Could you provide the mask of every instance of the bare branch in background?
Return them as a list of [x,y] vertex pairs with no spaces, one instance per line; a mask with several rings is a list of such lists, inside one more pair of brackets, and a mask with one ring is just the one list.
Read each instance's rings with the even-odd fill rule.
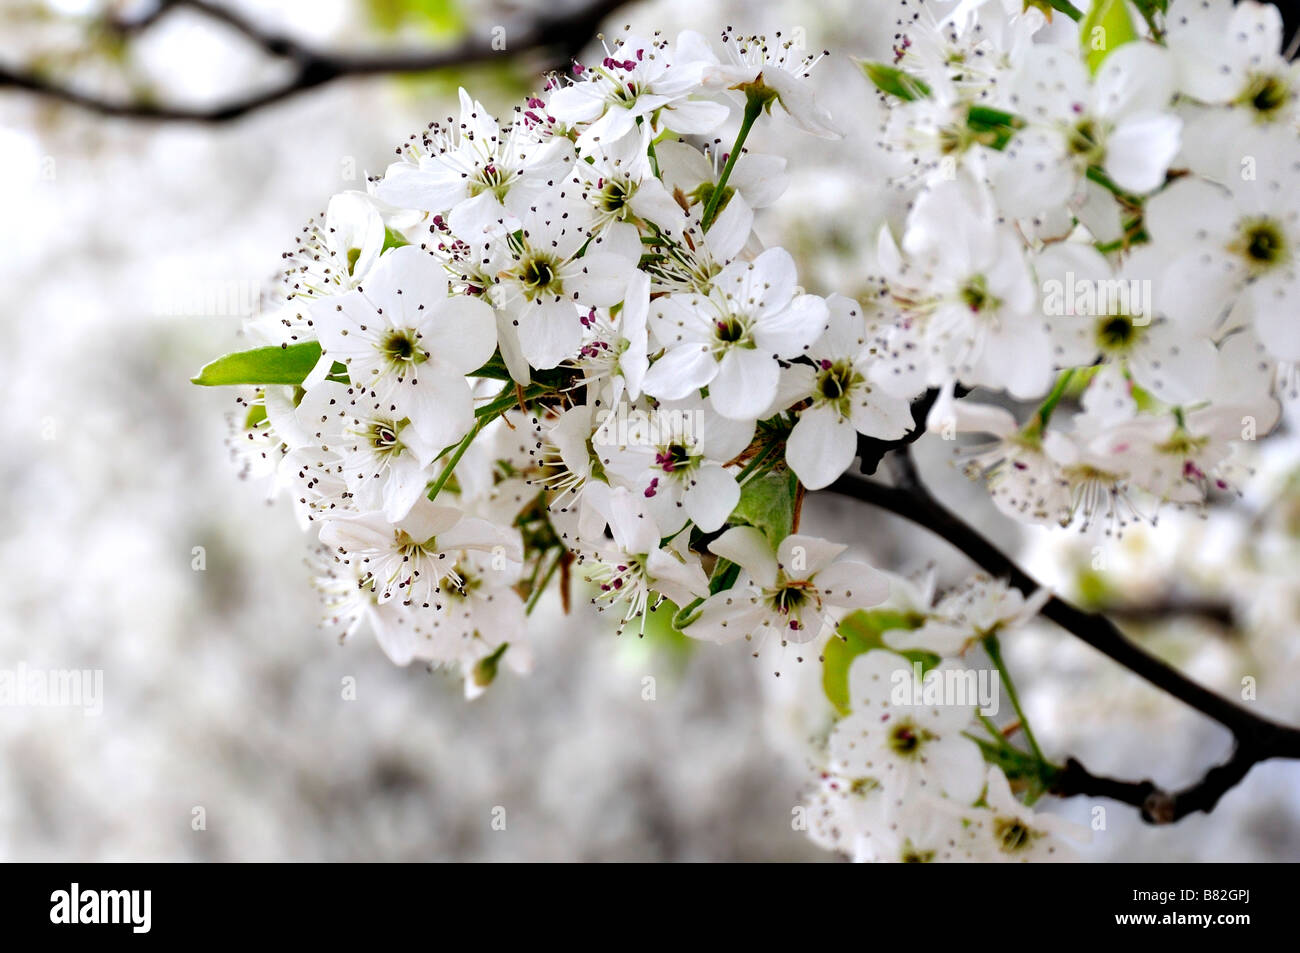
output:
[[[277,85],[209,106],[187,107],[132,100],[114,101],[12,67],[0,66],[0,88],[16,88],[102,115],[151,121],[224,123],[343,77],[410,74],[483,63],[504,55],[488,35],[471,35],[455,46],[442,50],[359,53],[319,51],[261,26],[236,11],[204,0],[160,0],[159,5],[135,20],[114,22],[111,27],[125,36],[135,36],[148,29],[173,10],[187,7],[234,29],[270,56],[294,65],[292,75]],[[545,12],[528,21],[504,24],[511,54],[540,50],[551,50],[560,62],[571,58],[593,37],[601,22],[627,0],[598,0],[565,12]]]

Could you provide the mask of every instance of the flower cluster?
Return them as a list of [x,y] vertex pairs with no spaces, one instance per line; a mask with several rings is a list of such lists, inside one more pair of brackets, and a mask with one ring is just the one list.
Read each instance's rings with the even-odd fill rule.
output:
[[[1233,487],[1237,446],[1271,430],[1300,349],[1292,307],[1300,293],[1300,164],[1296,148],[1300,74],[1283,58],[1277,9],[1251,1],[1191,3],[1140,28],[1128,14],[1091,29],[1021,0],[965,0],[944,16],[915,3],[896,27],[892,62],[863,61],[862,97],[880,96],[879,148],[900,200],[858,262],[863,299],[807,293],[790,252],[755,235],[755,212],[777,202],[786,186],[786,159],[746,148],[751,129],[771,120],[823,138],[845,131],[814,99],[809,75],[820,59],[792,40],[724,34],[718,46],[689,31],[673,40],[624,33],[500,120],[462,90],[459,114],[410,138],[366,191],[340,193],[287,256],[281,306],[248,328],[263,346],[213,362],[198,382],[253,385],[236,443],[286,492],[319,541],[320,582],[331,621],[346,635],[367,628],[394,662],[458,667],[471,695],[490,683],[500,663],[527,668],[526,616],[552,581],[586,580],[594,603],[636,627],[665,599],[681,632],[698,640],[845,646],[844,616],[881,605],[892,593],[886,575],[844,556],[847,546],[798,532],[804,492],[829,487],[852,465],[863,440],[901,441],[922,426],[943,439],[982,434],[964,453],[999,508],[1017,521],[1117,528],[1167,502],[1186,506]],[[814,809],[813,837],[865,859],[1054,855],[1057,833],[1010,793],[1006,744],[971,740],[974,706],[922,700],[927,682],[1038,610],[999,582],[980,580],[930,606],[928,595],[883,643],[858,645]],[[917,683],[897,701],[899,665]]]
[[[1009,681],[1003,684],[999,638],[1036,614],[1047,594],[1044,589],[1028,600],[1003,582],[979,576],[936,600],[932,573],[919,584],[896,579],[890,608],[849,618],[843,632],[847,650],[837,645],[828,651],[828,677],[840,679],[833,699],[844,714],[828,734],[826,759],[805,807],[809,834],[816,843],[861,861],[892,862],[967,861],[992,862],[1060,861],[1074,858],[1074,844],[1087,839],[1089,832],[1031,806],[1050,780]],[[1000,730],[993,722],[1007,696],[1021,719]],[[990,666],[981,670],[962,664],[961,658],[979,645]],[[1008,743],[1007,733],[1024,729],[1031,745],[1027,753]],[[1013,795],[1009,774],[1026,797],[1023,801]],[[846,674],[836,663],[851,656]]]
[[[368,626],[394,662],[461,666],[472,692],[494,673],[483,661],[526,659],[524,616],[555,572],[592,583],[593,601],[636,626],[665,598],[679,608],[687,635],[718,642],[741,636],[803,643],[828,633],[843,610],[876,605],[889,593],[884,579],[867,565],[839,558],[847,547],[794,533],[794,495],[832,481],[853,459],[856,433],[898,439],[914,426],[907,397],[886,394],[871,381],[872,336],[863,307],[844,297],[805,294],[788,251],[762,247],[753,232],[755,211],[776,201],[785,186],[785,159],[747,152],[742,142],[758,119],[777,112],[816,136],[838,135],[806,83],[818,59],[777,38],[723,36],[720,51],[689,31],[674,42],[625,34],[609,43],[599,63],[579,65],[500,121],[462,90],[459,115],[412,137],[367,192],[342,192],[287,256],[283,306],[250,329],[283,355],[304,354],[300,382],[264,386],[251,403],[244,434],[318,532],[330,616],[346,634]],[[742,122],[734,147],[709,137],[737,118]]]
[[[876,253],[883,360],[876,367],[882,386],[906,396],[922,384],[941,389],[928,425],[949,439],[966,432],[991,438],[970,455],[970,472],[984,478],[1002,511],[1022,521],[1119,527],[1135,518],[1151,518],[1162,501],[1193,505],[1233,487],[1234,445],[1265,435],[1279,420],[1278,390],[1293,390],[1300,342],[1292,308],[1300,287],[1300,165],[1297,158],[1297,70],[1282,57],[1282,22],[1276,7],[1248,0],[1236,6],[1223,2],[1177,3],[1141,36],[1121,3],[1096,5],[1122,15],[1112,22],[1062,26],[1059,13],[1049,42],[1043,10],[1018,3],[964,3],[941,22],[921,16],[899,21],[895,65],[868,64],[887,102],[880,142],[899,161],[898,188],[908,191],[910,208],[900,233],[882,228]],[[954,400],[956,390],[978,387],[1032,403],[1024,416],[986,402]],[[1064,396],[1081,408],[1067,421],[1054,414]]]

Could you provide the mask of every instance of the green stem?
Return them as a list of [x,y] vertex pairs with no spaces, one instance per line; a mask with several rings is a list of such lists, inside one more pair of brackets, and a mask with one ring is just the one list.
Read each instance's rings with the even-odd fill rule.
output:
[[998,639],[995,633],[984,637],[982,641],[985,650],[998,672],[1007,692],[1008,697],[1017,716],[1029,747],[1036,760],[1041,764],[1047,763],[1045,759],[1022,709],[1012,680],[1003,660]]
[[452,455],[428,491],[428,500],[434,500],[450,478],[456,466],[470,445],[486,423],[488,418],[480,418],[466,436],[460,441]]
[[743,486],[751,475],[766,461],[768,457],[772,456],[775,449],[775,445],[771,445],[756,453],[748,462],[737,476],[737,482]]
[[1110,242],[1102,243],[1098,243],[1094,246],[1097,251],[1105,255],[1118,251],[1121,251],[1134,245],[1145,243],[1146,239],[1144,235],[1140,231],[1137,235],[1131,238],[1127,236]]
[[[475,415],[479,423],[475,426],[480,426],[500,415],[517,404],[518,400],[517,392],[511,387],[507,387],[502,393],[486,404],[475,410]],[[525,390],[525,396],[539,396],[528,393],[536,385],[530,385],[530,388]]]
[[[719,556],[710,577],[709,586],[710,595],[729,589],[735,584],[740,572],[740,567]],[[673,627],[680,632],[696,618],[698,608],[705,602],[705,598],[697,598],[674,614],[672,622]]]
[[751,97],[747,99],[742,121],[738,134],[718,181],[711,194],[702,215],[702,226],[706,231],[711,225],[718,211],[730,175],[740,155],[745,140],[763,108],[763,102],[757,97]]
[[1052,389],[1038,409],[1028,428],[1040,438],[1045,431],[1052,414],[1067,390],[1076,370],[1072,368],[1066,370],[1060,374]]
[[[541,580],[530,592],[525,608],[526,615],[530,615],[558,568],[564,556],[564,551],[562,548],[552,562],[546,573]],[[538,568],[542,563],[539,559]]]
[[963,734],[979,746],[987,761],[996,765],[1009,775],[1014,775],[1029,781],[1025,799],[1027,806],[1035,803],[1041,795],[1052,788],[1061,772],[1061,768],[1029,753],[1022,751],[1010,743],[986,715],[976,715],[995,741],[989,742],[967,732]]
[[[508,387],[504,392],[474,411],[474,426],[456,446],[456,450],[429,489],[429,499],[434,499],[451,478],[451,473],[474,440],[487,425],[519,402],[519,395]],[[524,399],[527,400],[549,394],[551,389],[545,385],[531,384],[524,388]],[[437,459],[441,460],[447,450],[443,450]]]
[[1150,31],[1152,39],[1163,44],[1165,30],[1161,29],[1157,21],[1157,5],[1156,0],[1134,0],[1134,4],[1146,23]]
[[527,581],[527,588],[530,595],[535,591],[536,582],[541,571],[542,566],[545,562],[546,550],[539,551],[539,552],[535,563]]
[[[518,394],[508,386],[496,398],[475,410],[476,421],[473,427],[457,445],[451,457],[428,491],[428,499],[434,500],[450,478],[456,466],[473,441],[486,425],[518,404]],[[525,400],[541,396],[550,390],[547,386],[534,384],[524,389]]]
[[1084,15],[1082,11],[1067,0],[1048,0],[1049,5],[1054,9],[1064,13],[1073,20],[1077,22],[1081,20]]
[[1133,209],[1138,210],[1142,208],[1143,202],[1142,197],[1133,195],[1125,191],[1115,184],[1103,170],[1096,166],[1089,166],[1086,171],[1086,178],[1109,191],[1125,205]]
[[963,736],[976,744],[980,749],[986,762],[999,766],[1010,778],[1026,779],[1031,783],[1026,802],[1031,805],[1042,793],[1048,790],[1059,771],[1055,766],[1037,761],[1029,754],[1007,743],[1005,739],[991,742],[969,732],[963,732]]

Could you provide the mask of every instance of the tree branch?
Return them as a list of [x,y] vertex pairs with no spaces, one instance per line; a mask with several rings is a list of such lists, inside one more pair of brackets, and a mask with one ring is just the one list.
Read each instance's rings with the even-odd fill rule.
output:
[[[902,438],[891,440],[882,439],[859,434],[857,438],[857,456],[860,462],[860,472],[872,476],[887,453],[904,448],[919,439],[926,431],[926,419],[940,393],[939,388],[931,388],[911,403],[911,413],[913,420],[913,428]],[[969,390],[959,387],[956,392],[958,396],[964,396]]]
[[1152,824],[1172,823],[1198,811],[1208,813],[1214,809],[1221,798],[1241,781],[1256,763],[1276,757],[1296,757],[1296,754],[1279,754],[1238,742],[1229,761],[1208,770],[1201,780],[1177,792],[1167,792],[1148,780],[1140,782],[1123,781],[1092,774],[1076,759],[1070,758],[1050,790],[1060,797],[1084,795],[1105,797],[1140,808],[1142,819]]
[[1229,602],[1191,596],[1183,597],[1175,592],[1153,601],[1144,603],[1117,601],[1092,606],[1098,613],[1137,623],[1147,623],[1178,617],[1203,620],[1214,624],[1222,629],[1233,630],[1237,624],[1237,613]]
[[159,0],[153,7],[146,9],[134,16],[123,16],[116,13],[109,14],[106,22],[109,29],[121,36],[131,36],[144,31],[164,16],[176,4],[176,0]]
[[[106,116],[155,121],[224,123],[343,77],[418,73],[477,64],[504,55],[491,36],[470,36],[456,46],[444,50],[353,53],[316,51],[289,37],[267,30],[236,12],[204,0],[161,0],[159,6],[137,20],[113,25],[120,33],[139,34],[171,11],[185,6],[236,30],[269,55],[295,65],[291,75],[280,84],[210,106],[189,107],[130,100],[112,101],[41,76],[0,65],[0,86],[19,89]],[[564,13],[546,13],[527,23],[503,24],[509,53],[553,48],[569,59],[592,37],[602,21],[628,0],[593,0],[589,4]]]
[[[1195,683],[1164,662],[1129,641],[1111,621],[1102,615],[1084,611],[1054,596],[1043,606],[1042,614],[1094,648],[1157,687],[1226,727],[1234,737],[1234,753],[1228,762],[1209,770],[1199,782],[1180,792],[1166,793],[1151,781],[1125,782],[1092,775],[1077,762],[1069,762],[1053,789],[1060,795],[1091,794],[1109,797],[1140,807],[1145,821],[1166,824],[1196,811],[1211,811],[1225,792],[1238,783],[1255,763],[1273,758],[1300,758],[1300,730],[1267,720]],[[896,451],[890,465],[901,485],[892,487],[846,474],[827,489],[876,505],[927,529],[949,542],[991,575],[1002,578],[1028,596],[1041,587],[1036,581],[977,531],[939,503],[920,482],[905,447]]]

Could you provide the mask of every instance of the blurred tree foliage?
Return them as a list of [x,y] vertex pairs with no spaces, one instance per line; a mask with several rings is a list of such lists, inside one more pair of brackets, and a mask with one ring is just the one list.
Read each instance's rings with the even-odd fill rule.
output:
[[467,31],[469,24],[459,3],[454,0],[362,0],[368,20],[378,32],[389,34],[413,29],[421,31],[436,39],[452,39],[461,37]]

